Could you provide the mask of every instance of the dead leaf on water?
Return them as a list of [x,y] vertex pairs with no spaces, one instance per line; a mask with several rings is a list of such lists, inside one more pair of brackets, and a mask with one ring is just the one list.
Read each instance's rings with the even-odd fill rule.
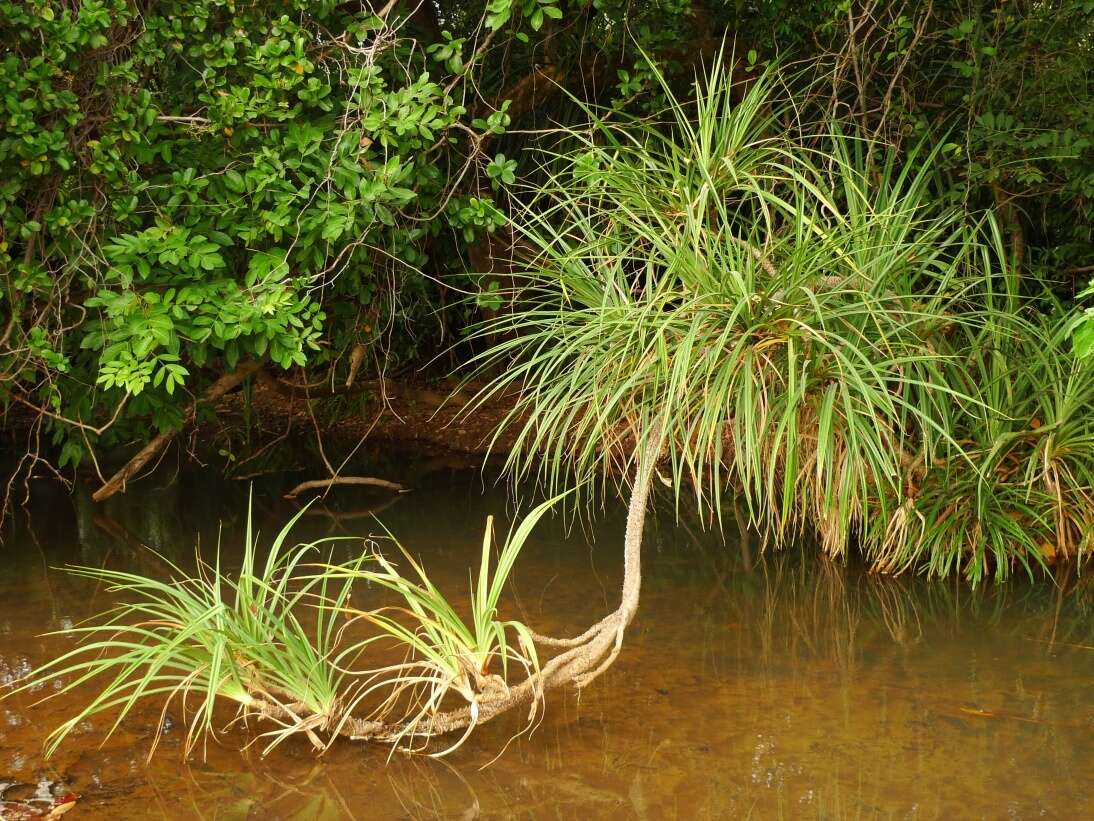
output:
[[80,795],[73,793],[67,793],[59,798],[58,798],[52,809],[46,814],[46,818],[59,818],[75,806],[75,802],[80,801]]
[[69,793],[59,798],[50,811],[45,817],[49,819],[55,819],[61,817],[75,806],[81,795],[74,793]]

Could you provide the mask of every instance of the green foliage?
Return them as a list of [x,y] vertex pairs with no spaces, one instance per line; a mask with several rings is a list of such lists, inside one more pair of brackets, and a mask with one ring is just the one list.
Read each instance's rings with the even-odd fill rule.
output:
[[996,579],[1005,578],[1008,566],[1022,567],[1025,571],[1065,556],[1088,557],[1094,537],[1094,429],[1088,412],[1094,397],[1094,370],[1090,362],[1076,363],[1067,352],[1060,322],[1038,320],[1030,325],[1006,314],[993,317],[960,348],[966,358],[953,362],[947,376],[949,383],[977,393],[984,404],[972,405],[954,419],[954,430],[972,464],[940,459],[916,479],[901,508],[891,518],[888,531],[868,539],[866,549],[882,569],[894,571],[920,566],[939,577],[962,571],[974,584],[993,572]]
[[467,242],[471,242],[484,232],[493,232],[507,222],[505,215],[489,200],[473,196],[467,197],[453,197],[448,204],[447,215],[452,226],[459,229]]
[[[385,372],[438,349],[452,320],[460,326],[475,307],[440,296],[439,287],[451,276],[463,291],[461,249],[506,224],[501,199],[519,176],[517,153],[486,149],[510,128],[513,81],[535,72],[543,42],[578,55],[591,37],[614,54],[630,48],[617,23],[625,19],[653,20],[661,11],[651,5],[635,19],[627,4],[611,2],[569,10],[581,34],[562,28],[565,7],[556,0],[492,0],[480,4],[435,6],[397,2],[378,13],[367,4],[338,4],[323,0],[279,0],[255,5],[225,0],[162,3],[144,10],[122,0],[94,0],[66,5],[38,0],[32,3],[0,2],[0,42],[3,48],[0,110],[0,398],[42,408],[66,462],[77,463],[90,447],[110,446],[152,429],[168,430],[182,423],[191,396],[246,357],[264,358],[277,368],[348,368],[348,350],[381,344]],[[457,303],[439,323],[421,323],[442,303]],[[673,4],[672,15],[683,21],[687,4]]]
[[859,544],[879,569],[923,568],[937,576],[960,572],[975,583],[990,573],[1002,580],[1015,565],[1030,570],[1052,553],[1080,555],[1089,549],[1091,500],[1094,496],[1094,421],[1086,412],[1094,385],[1090,370],[1067,355],[1059,332],[1020,318],[1038,304],[1020,297],[988,217],[939,204],[936,176],[939,150],[913,146],[904,156],[860,137],[845,136],[837,123],[794,123],[772,69],[754,81],[741,101],[718,68],[683,101],[664,84],[666,120],[622,120],[593,113],[595,132],[571,130],[566,151],[547,157],[547,183],[522,218],[524,236],[536,252],[512,300],[523,308],[484,325],[482,334],[498,342],[479,360],[486,373],[497,374],[478,399],[485,402],[520,385],[519,401],[505,423],[519,430],[509,464],[517,474],[540,469],[551,485],[567,481],[571,468],[580,484],[617,475],[651,431],[661,429],[677,499],[689,487],[700,505],[718,507],[727,493],[743,495],[755,524],[776,544],[805,531],[833,556]]
[[[1094,101],[1090,93],[1090,67],[1094,51],[1089,35],[1094,19],[1094,7],[1088,2],[1002,4],[977,16],[962,17],[943,33],[945,49],[958,51],[948,62],[947,80],[961,78],[944,100],[968,112],[963,146],[956,159],[965,161],[964,174],[975,187],[992,190],[1005,207],[1023,205],[1022,228],[1041,249],[1030,263],[1044,267],[1050,279],[1059,273],[1051,269],[1077,264],[1094,256],[1094,240],[1090,228],[1094,215],[1090,202],[1094,199]],[[1021,93],[1015,94],[1015,84],[1021,82]]]
[[[1076,316],[1071,325],[1071,334],[1073,347],[1076,355],[1081,358],[1091,357],[1094,352],[1094,307],[1087,307],[1083,312]],[[1090,287],[1080,294],[1080,298],[1087,298],[1094,297],[1094,281],[1092,281]]]
[[1094,6],[1087,0],[992,2],[978,4],[845,1],[809,4],[815,15],[801,18],[802,25],[821,30],[818,70],[830,73],[831,107],[898,145],[926,134],[947,134],[947,149],[939,156],[938,171],[951,182],[945,196],[979,207],[994,206],[1006,231],[1011,264],[1033,279],[1025,288],[1030,293],[1046,286],[1065,299],[1073,298],[1084,282],[1077,279],[1094,257],[1094,97],[1090,67],[1094,62]]
[[[4,49],[3,129],[0,133],[0,267],[5,279],[0,311],[5,330],[0,362],[10,391],[71,420],[102,418],[128,395],[127,418],[152,416],[158,428],[176,425],[187,394],[245,357],[267,358],[281,368],[321,366],[361,338],[358,328],[377,315],[396,312],[406,324],[429,312],[431,284],[418,272],[447,226],[434,215],[452,213],[451,225],[466,242],[505,221],[487,198],[464,198],[466,219],[448,207],[451,181],[439,170],[454,143],[453,126],[475,133],[443,72],[465,73],[464,39],[447,32],[425,52],[399,33],[412,15],[400,5],[383,21],[365,7],[299,0],[237,6],[228,0],[162,4],[142,13],[125,1],[90,2],[55,12],[52,4],[0,3]],[[515,163],[500,157],[489,168],[500,185],[513,182]],[[79,450],[88,440],[53,417],[58,437]],[[487,114],[482,127],[500,135],[507,124],[503,111]],[[389,355],[412,357],[415,351],[400,342]]]
[[[269,741],[266,752],[293,735],[302,734],[321,752],[339,735],[366,735],[398,746],[431,735],[430,722],[451,693],[468,702],[474,719],[462,739],[435,757],[457,748],[474,728],[480,698],[507,689],[506,672],[513,663],[530,675],[539,668],[531,633],[523,623],[498,617],[499,602],[516,560],[535,525],[557,500],[537,505],[509,534],[492,568],[492,519],[487,521],[478,574],[470,589],[471,622],[466,622],[406,549],[398,547],[414,573],[405,575],[376,548],[337,565],[317,554],[335,538],[289,546],[288,537],[302,510],[278,533],[261,562],[257,538],[248,519],[242,566],[234,577],[222,569],[219,556],[212,566],[200,561],[197,574],[190,576],[163,558],[171,579],[86,567],[69,568],[73,574],[103,583],[122,603],[89,623],[61,631],[77,640],[79,646],[38,668],[14,692],[52,688],[48,698],[94,683],[101,689],[81,711],[49,734],[45,748],[49,755],[87,718],[106,712],[114,714],[109,736],[141,702],[162,699],[164,711],[177,698],[189,727],[186,752],[214,732],[215,705],[226,702],[235,706],[238,718],[274,719],[278,727],[263,734]],[[363,611],[358,604],[379,589],[394,591],[405,607],[378,606]],[[394,645],[403,661],[389,665],[372,652],[380,645]],[[370,635],[360,636],[351,629],[360,622],[378,629]]]
[[500,185],[512,185],[516,180],[516,161],[507,159],[504,154],[498,154],[487,166],[487,174],[494,188],[496,188]]
[[488,29],[495,30],[500,29],[504,26],[516,15],[525,18],[533,31],[539,31],[546,20],[557,20],[562,18],[563,14],[559,7],[558,0],[489,0],[486,7],[487,11],[485,22]]

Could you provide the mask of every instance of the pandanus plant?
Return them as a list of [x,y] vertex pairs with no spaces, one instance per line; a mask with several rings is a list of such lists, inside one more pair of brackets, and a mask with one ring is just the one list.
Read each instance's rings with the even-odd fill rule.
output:
[[[741,98],[717,65],[687,103],[662,86],[668,105],[661,119],[631,119],[589,110],[590,127],[561,134],[561,150],[545,156],[541,184],[516,222],[529,254],[510,305],[480,330],[486,349],[476,363],[490,378],[468,410],[513,393],[518,399],[502,426],[518,429],[507,465],[515,476],[539,472],[549,487],[587,489],[630,476],[621,598],[618,608],[573,638],[552,638],[497,615],[502,587],[543,505],[514,531],[491,575],[489,528],[467,623],[409,554],[401,554],[409,573],[381,554],[300,569],[309,545],[270,559],[260,574],[249,557],[237,582],[227,582],[215,566],[196,579],[164,586],[135,576],[83,569],[137,599],[106,625],[76,628],[98,640],[40,670],[33,681],[62,677],[71,688],[100,673],[113,677],[93,704],[54,735],[55,743],[87,715],[120,705],[122,718],[142,696],[200,692],[196,729],[210,729],[214,698],[233,700],[242,714],[279,722],[272,743],[302,731],[320,748],[338,734],[416,749],[436,735],[470,729],[511,709],[527,708],[530,725],[548,689],[587,686],[613,664],[640,601],[642,532],[654,474],[714,513],[728,494],[743,496],[753,524],[776,545],[806,532],[836,557],[858,543],[879,569],[900,570],[923,562],[935,573],[961,569],[975,582],[993,565],[998,577],[1015,561],[1036,564],[1043,554],[1022,528],[1063,529],[1060,546],[1087,543],[1094,458],[1090,373],[1051,356],[1028,372],[1052,375],[1053,390],[1031,401],[1046,432],[1030,434],[1003,403],[1037,381],[1002,371],[997,355],[1022,328],[992,295],[1015,292],[983,221],[938,203],[926,146],[901,158],[829,125],[808,129],[780,99],[774,69],[754,79]],[[348,591],[362,580],[396,594],[399,607],[362,609]],[[372,667],[360,660],[386,640],[403,650],[400,661]],[[296,613],[305,604],[316,612],[320,638],[308,639]],[[964,523],[991,529],[970,548]],[[970,504],[956,510],[943,499],[954,486]],[[348,640],[349,624],[376,630],[364,639]],[[108,654],[74,660],[86,650]]]
[[[77,727],[103,711],[116,714],[108,732],[112,733],[140,702],[151,697],[162,698],[164,714],[176,698],[190,712],[187,752],[213,728],[217,702],[234,703],[238,716],[259,715],[276,719],[281,728],[268,733],[269,749],[295,733],[305,734],[318,748],[325,748],[324,734],[341,719],[346,689],[344,666],[355,654],[357,648],[337,649],[342,628],[339,614],[350,598],[350,583],[316,576],[300,582],[302,564],[322,543],[287,546],[288,533],[301,514],[297,514],[274,539],[264,561],[259,561],[257,540],[248,519],[241,569],[234,577],[223,570],[218,556],[211,565],[199,560],[197,575],[190,575],[161,556],[169,577],[164,579],[94,567],[71,567],[69,573],[103,583],[108,593],[122,600],[118,606],[92,621],[61,631],[80,640],[79,646],[39,667],[15,692],[39,689],[49,682],[61,683],[48,698],[95,684],[99,690],[82,710],[53,731],[46,741],[49,754]],[[308,627],[301,619],[306,608],[315,616]]]
[[[499,619],[499,601],[519,551],[535,525],[557,500],[552,499],[534,508],[507,537],[492,568],[492,522],[488,520],[477,581],[471,585],[471,618],[468,624],[405,548],[398,548],[414,575],[405,574],[375,545],[345,563],[322,562],[322,549],[338,539],[289,545],[289,534],[303,510],[282,529],[259,562],[260,545],[248,519],[242,563],[237,574],[198,560],[198,573],[190,576],[164,558],[167,580],[93,567],[69,567],[72,574],[100,582],[123,602],[102,616],[62,632],[80,640],[79,646],[38,668],[14,692],[35,691],[56,681],[47,698],[97,684],[98,692],[84,708],[49,735],[46,753],[52,753],[74,729],[103,711],[115,714],[107,733],[111,734],[142,700],[161,698],[163,714],[174,702],[186,713],[189,725],[186,752],[215,730],[216,704],[233,704],[236,720],[261,719],[278,727],[264,733],[266,753],[293,735],[303,735],[321,752],[339,735],[386,740],[403,749],[416,749],[412,739],[435,735],[431,722],[452,695],[464,702],[474,727],[480,699],[507,690],[505,674],[513,663],[531,676],[539,669],[531,631],[519,621]],[[394,592],[401,604],[362,609],[354,605],[369,582]],[[385,639],[394,640],[404,657],[394,663],[375,666],[371,650]],[[360,622],[379,629],[360,638],[354,628]],[[536,720],[535,699],[527,722]]]
[[[354,722],[356,734],[400,744],[403,749],[416,749],[410,742],[418,735],[426,742],[436,733],[433,723],[450,695],[456,695],[466,706],[469,718],[465,733],[456,743],[437,755],[444,755],[461,745],[478,722],[480,702],[508,694],[508,670],[512,663],[531,679],[539,672],[539,662],[532,631],[520,621],[499,618],[499,602],[517,557],[536,523],[557,501],[557,497],[538,506],[516,526],[500,548],[496,565],[492,569],[493,517],[488,517],[483,539],[478,576],[470,585],[470,622],[466,621],[409,551],[399,545],[403,560],[413,573],[404,572],[380,552],[374,552],[363,562],[322,566],[320,578],[345,583],[367,582],[397,594],[402,604],[363,610],[353,607],[343,608],[347,616],[365,621],[379,632],[357,645],[362,647],[388,639],[405,652],[400,662],[359,674],[363,681],[360,700],[377,691],[384,695],[366,719],[372,726]],[[530,727],[536,718],[540,694],[533,694],[527,720]]]

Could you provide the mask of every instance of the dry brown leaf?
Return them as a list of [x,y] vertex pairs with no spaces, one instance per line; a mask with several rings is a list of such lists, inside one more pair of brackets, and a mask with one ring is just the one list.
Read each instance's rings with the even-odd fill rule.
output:
[[49,819],[55,819],[61,817],[75,806],[80,797],[77,793],[68,793],[58,800],[57,802],[46,816]]

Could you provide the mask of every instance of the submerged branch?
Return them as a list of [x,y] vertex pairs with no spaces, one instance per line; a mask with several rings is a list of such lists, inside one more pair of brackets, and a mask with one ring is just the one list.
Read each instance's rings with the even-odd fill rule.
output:
[[[160,454],[182,429],[176,429],[156,436],[96,491],[91,495],[94,502],[100,502],[120,492],[124,492],[128,481],[138,474],[150,461]],[[215,402],[239,385],[261,368],[261,361],[250,359],[239,363],[234,372],[223,375],[210,386],[202,397],[195,399],[188,408],[184,425],[193,421],[199,404],[204,403]]]
[[309,480],[302,482],[284,495],[284,499],[294,499],[300,494],[308,490],[323,488],[328,490],[332,487],[338,485],[372,486],[398,493],[409,492],[408,488],[396,482],[378,478],[358,476],[335,476],[327,479]]

